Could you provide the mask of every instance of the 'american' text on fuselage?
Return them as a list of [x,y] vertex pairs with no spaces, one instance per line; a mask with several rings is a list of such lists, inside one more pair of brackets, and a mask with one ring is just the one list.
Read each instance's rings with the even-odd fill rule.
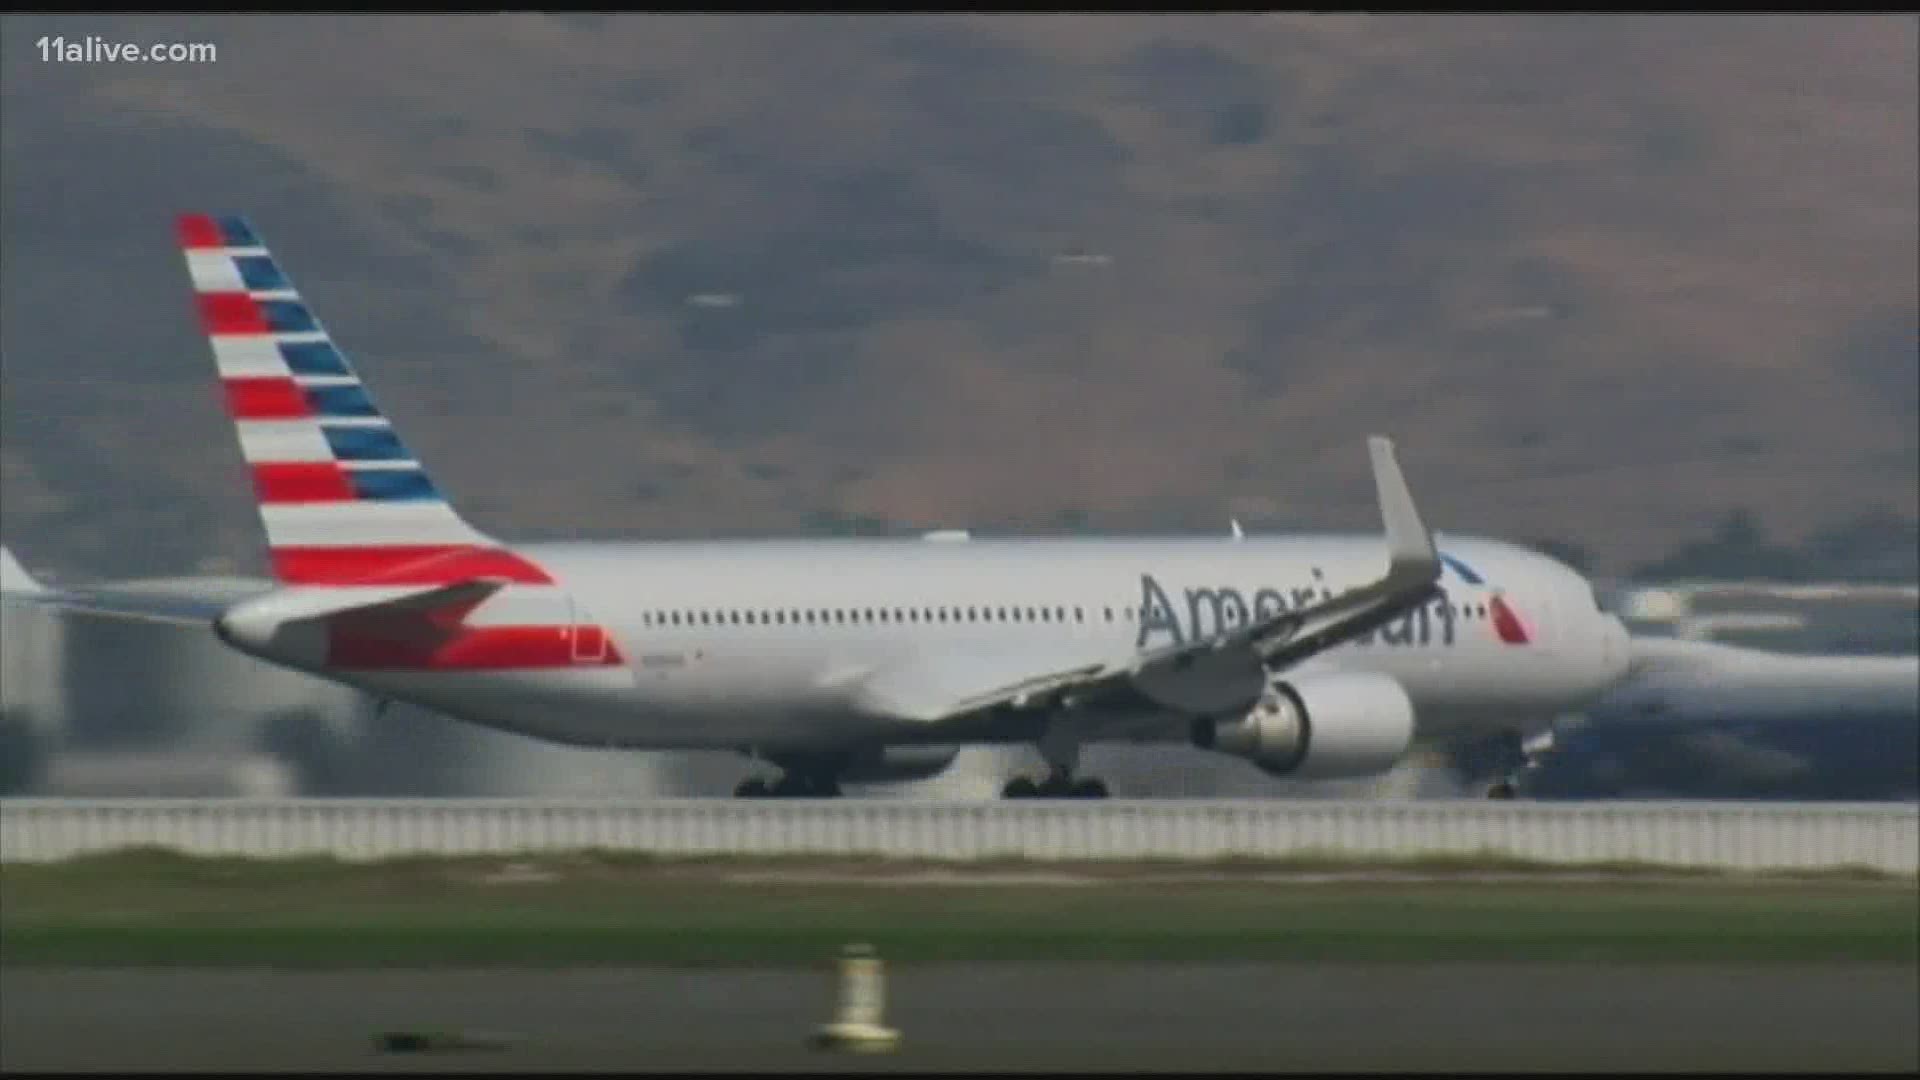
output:
[[[1266,586],[1244,590],[1230,586],[1185,588],[1185,615],[1170,601],[1167,589],[1151,574],[1141,574],[1140,618],[1135,648],[1145,649],[1162,635],[1175,646],[1258,620],[1302,609],[1331,599],[1334,594],[1320,571],[1315,570],[1316,585],[1285,588]],[[1453,646],[1456,641],[1456,613],[1444,594],[1439,604],[1419,606],[1376,630],[1355,638],[1354,645],[1380,644],[1388,647]],[[1433,614],[1440,624],[1438,637],[1434,634]]]

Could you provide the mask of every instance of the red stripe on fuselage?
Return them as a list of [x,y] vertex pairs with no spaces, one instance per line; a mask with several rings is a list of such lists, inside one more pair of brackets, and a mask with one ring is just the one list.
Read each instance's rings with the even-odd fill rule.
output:
[[248,335],[269,333],[272,329],[258,303],[246,292],[200,293],[196,298],[205,330],[209,335]]
[[[404,636],[337,625],[329,628],[328,667],[350,670],[461,671],[506,671],[619,666],[623,661],[601,627],[525,626],[460,627],[445,631]],[[574,636],[577,632],[592,635],[582,640],[587,647],[576,650]],[[590,655],[576,659],[576,651]]]
[[183,214],[176,218],[176,232],[182,248],[191,249],[221,248],[226,246],[222,230],[211,216],[203,214]]
[[252,476],[257,497],[262,503],[277,504],[352,501],[356,497],[349,480],[338,464],[327,462],[303,462],[299,463],[259,463],[252,466]]
[[284,583],[300,585],[445,585],[480,578],[499,578],[522,584],[554,584],[553,579],[538,566],[508,550],[471,545],[436,545],[424,546],[332,547],[274,547],[270,554],[277,578]]
[[296,419],[311,416],[311,411],[302,388],[289,377],[243,377],[223,379],[223,387],[230,416],[236,420]]
[[1530,636],[1516,614],[1501,597],[1496,596],[1490,599],[1489,607],[1499,640],[1507,644],[1522,645],[1530,643]]

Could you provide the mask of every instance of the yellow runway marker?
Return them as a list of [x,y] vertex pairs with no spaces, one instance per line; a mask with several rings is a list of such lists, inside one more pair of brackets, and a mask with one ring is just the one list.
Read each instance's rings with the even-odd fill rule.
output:
[[884,974],[882,962],[870,945],[856,944],[845,948],[839,964],[839,1000],[834,1020],[818,1028],[811,1041],[814,1048],[862,1053],[886,1053],[897,1047],[900,1036],[898,1031],[884,1025]]

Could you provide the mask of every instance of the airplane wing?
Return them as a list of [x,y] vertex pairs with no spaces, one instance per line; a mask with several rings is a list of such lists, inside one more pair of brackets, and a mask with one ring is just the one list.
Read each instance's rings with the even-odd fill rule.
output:
[[[1378,627],[1435,598],[1442,568],[1429,531],[1420,519],[1388,439],[1373,436],[1369,448],[1389,553],[1388,567],[1379,579],[1300,610],[1275,614],[1201,638],[1123,656],[1093,657],[1045,668],[1026,657],[1022,671],[1011,658],[956,663],[946,657],[874,674],[861,688],[867,707],[883,715],[935,725],[961,725],[988,712],[1085,706],[1126,708],[1144,705],[1179,708],[1199,713],[1250,706],[1263,686],[1268,671],[1289,667]],[[975,690],[958,686],[971,676]]]

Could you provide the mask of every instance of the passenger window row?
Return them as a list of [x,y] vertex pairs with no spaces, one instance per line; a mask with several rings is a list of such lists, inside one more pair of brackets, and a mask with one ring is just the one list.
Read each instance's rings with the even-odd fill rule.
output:
[[[917,608],[899,607],[812,609],[730,609],[660,610],[642,614],[642,623],[649,626],[910,624],[1021,623],[1086,623],[1088,619],[1085,607],[942,606]],[[1134,608],[1104,607],[1095,621],[1132,621]]]
[[[647,626],[933,624],[1004,623],[1084,623],[1088,621],[1084,607],[942,606],[921,608],[903,607],[812,609],[730,609],[658,610],[642,614],[642,623]],[[1134,621],[1135,609],[1130,606],[1122,608],[1104,607],[1097,622]],[[1487,617],[1485,604],[1452,605],[1457,613],[1466,618]]]

